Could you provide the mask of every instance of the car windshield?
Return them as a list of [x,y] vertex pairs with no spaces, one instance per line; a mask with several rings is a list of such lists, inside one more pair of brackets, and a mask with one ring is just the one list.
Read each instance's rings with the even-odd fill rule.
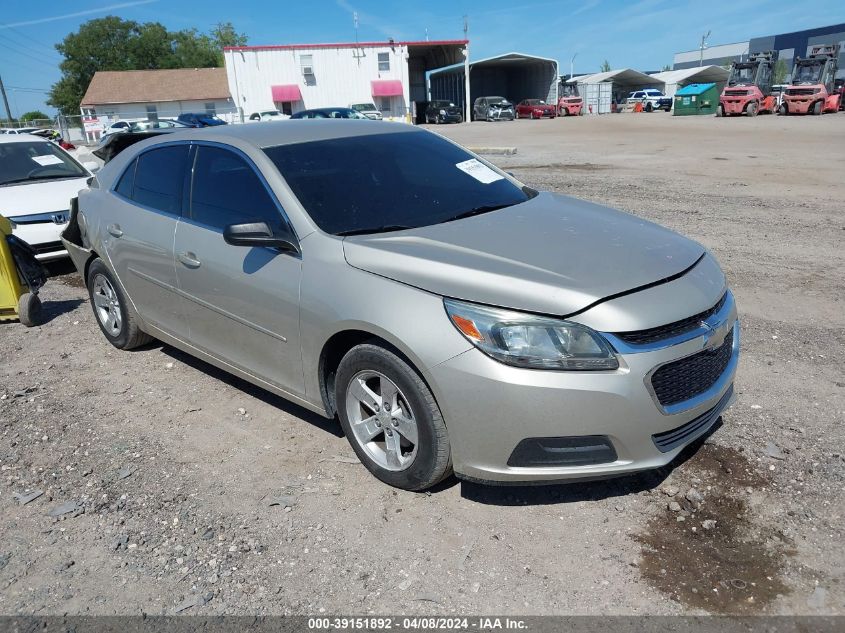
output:
[[355,136],[271,147],[264,150],[316,224],[325,232],[337,235],[373,233],[432,225],[521,203],[529,198],[530,194],[459,147],[433,134],[415,131]]
[[377,111],[377,108],[371,103],[362,103],[360,104],[352,104],[350,107],[355,110],[360,112],[365,111]]
[[62,150],[49,141],[25,141],[27,142],[0,143],[0,187],[15,184],[23,184],[40,181],[74,178],[83,178],[89,175],[78,163]]

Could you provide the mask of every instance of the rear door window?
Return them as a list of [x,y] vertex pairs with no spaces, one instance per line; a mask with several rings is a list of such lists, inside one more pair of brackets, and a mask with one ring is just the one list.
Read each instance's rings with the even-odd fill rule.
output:
[[181,144],[150,150],[138,156],[131,199],[140,204],[156,210],[179,215],[181,210],[182,189],[186,174],[188,153],[188,144]]
[[131,199],[132,197],[135,173],[137,162],[137,158],[127,167],[114,190],[122,196]]
[[250,164],[236,153],[219,147],[198,146],[191,193],[191,204],[190,217],[197,223],[222,231],[227,225],[258,221],[267,223],[271,228],[281,226],[283,220],[276,203]]

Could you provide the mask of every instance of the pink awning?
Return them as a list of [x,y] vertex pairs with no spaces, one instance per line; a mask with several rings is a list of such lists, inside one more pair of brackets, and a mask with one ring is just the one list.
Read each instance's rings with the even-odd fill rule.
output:
[[372,91],[372,95],[378,97],[383,97],[400,96],[404,94],[403,86],[401,80],[371,80]]
[[288,85],[277,85],[271,86],[272,96],[273,102],[293,102],[302,100],[301,93],[298,85],[294,84]]

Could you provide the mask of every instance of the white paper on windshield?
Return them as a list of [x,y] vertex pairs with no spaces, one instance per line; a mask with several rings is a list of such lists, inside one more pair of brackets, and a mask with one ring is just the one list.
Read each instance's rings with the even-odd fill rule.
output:
[[31,156],[32,160],[42,166],[46,166],[58,164],[63,164],[63,161],[58,157],[54,155],[44,155],[40,156]]
[[472,159],[455,164],[456,167],[482,183],[487,184],[503,179],[503,176],[497,173],[476,159]]

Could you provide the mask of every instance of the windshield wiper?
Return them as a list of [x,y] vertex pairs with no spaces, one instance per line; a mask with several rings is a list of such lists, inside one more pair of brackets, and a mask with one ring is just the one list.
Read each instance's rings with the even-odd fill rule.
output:
[[50,176],[46,175],[29,177],[19,178],[6,181],[0,183],[0,186],[5,186],[11,184],[15,184],[33,181],[46,180],[53,180],[73,178],[84,178],[84,175],[69,175],[54,175]]
[[493,205],[484,205],[478,206],[442,221],[441,223],[449,222],[467,218],[512,206],[512,204],[495,204]]
[[341,236],[348,236],[366,234],[371,234],[388,232],[411,229],[416,227],[394,224],[392,225],[386,225],[375,227],[352,229],[345,231],[337,232],[336,235]]

